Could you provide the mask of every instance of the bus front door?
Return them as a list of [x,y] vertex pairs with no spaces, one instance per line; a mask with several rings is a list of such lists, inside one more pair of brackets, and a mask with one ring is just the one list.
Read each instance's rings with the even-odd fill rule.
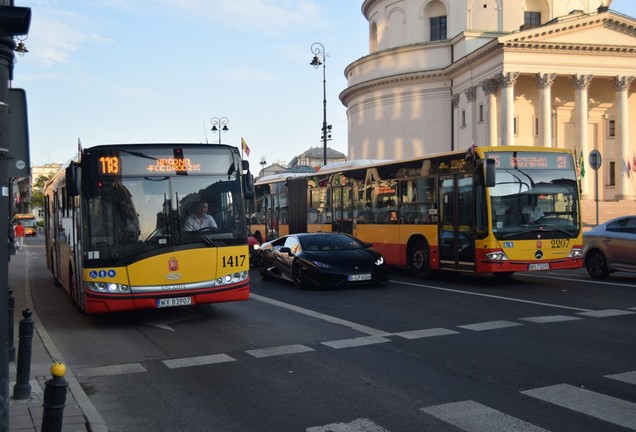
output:
[[336,231],[349,234],[353,234],[353,221],[352,217],[353,213],[353,196],[351,186],[338,186],[332,188],[333,206],[332,231]]
[[440,177],[439,193],[440,199],[439,234],[438,239],[440,262],[440,268],[467,271],[474,271],[475,266],[474,261],[475,253],[474,234],[474,199],[472,174],[467,173]]

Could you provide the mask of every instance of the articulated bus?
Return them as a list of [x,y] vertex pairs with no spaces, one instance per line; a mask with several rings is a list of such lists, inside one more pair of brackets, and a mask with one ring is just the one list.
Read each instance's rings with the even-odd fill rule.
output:
[[[263,204],[254,206],[252,220],[277,219],[267,225],[277,229],[272,234],[325,231],[338,231],[352,234],[382,252],[389,265],[410,268],[420,278],[429,278],[431,271],[441,269],[479,274],[490,273],[499,276],[509,276],[516,272],[582,268],[582,231],[580,207],[580,187],[577,174],[578,167],[571,151],[566,149],[507,146],[503,147],[473,147],[466,151],[458,151],[398,161],[355,161],[325,166],[316,173],[276,179],[259,179],[255,186],[255,195]],[[276,203],[280,203],[278,212],[270,212]]]
[[36,217],[32,214],[28,213],[22,214],[15,214],[13,218],[14,223],[20,222],[24,227],[24,236],[37,236],[37,221]]
[[[83,150],[48,181],[45,190],[45,225],[47,265],[57,284],[63,286],[80,312],[95,313],[158,308],[244,300],[249,298],[250,286],[245,203],[253,195],[253,180],[247,161],[243,161],[237,148],[224,145],[192,144],[124,144],[95,146]],[[205,202],[208,206],[207,214],[213,218],[216,226],[199,229],[188,219]]]

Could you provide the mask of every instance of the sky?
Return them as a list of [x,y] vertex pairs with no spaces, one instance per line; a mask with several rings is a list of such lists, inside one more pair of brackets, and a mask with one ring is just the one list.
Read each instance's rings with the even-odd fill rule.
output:
[[[84,148],[100,144],[156,142],[219,143],[219,134],[211,131],[213,118],[227,117],[229,132],[220,134],[222,143],[240,147],[242,137],[250,149],[249,161],[255,173],[260,169],[259,163],[285,163],[312,147],[322,148],[323,96],[323,68],[311,66],[313,43],[320,42],[325,48],[327,123],[332,125],[332,138],[329,147],[347,154],[347,129],[346,110],[338,96],[346,88],[345,67],[368,54],[368,24],[361,11],[363,0],[14,0],[15,5],[33,9],[29,36],[23,41],[29,52],[16,57],[12,87],[25,89],[27,97],[31,164],[63,163],[75,155],[79,140]],[[610,9],[636,18],[636,0],[613,0]]]

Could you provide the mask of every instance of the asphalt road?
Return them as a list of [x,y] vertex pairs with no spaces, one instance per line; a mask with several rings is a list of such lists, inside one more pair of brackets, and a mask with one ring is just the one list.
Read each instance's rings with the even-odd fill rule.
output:
[[289,284],[262,280],[252,270],[252,296],[249,301],[175,309],[93,316],[79,315],[62,289],[55,286],[37,249],[30,247],[31,288],[36,309],[53,342],[112,431],[306,431],[310,432],[533,431],[636,431],[636,276],[618,273],[603,283],[590,280],[584,271],[532,273],[503,280],[446,273],[422,282],[403,272],[391,272],[391,282],[383,286],[323,291],[299,291]]

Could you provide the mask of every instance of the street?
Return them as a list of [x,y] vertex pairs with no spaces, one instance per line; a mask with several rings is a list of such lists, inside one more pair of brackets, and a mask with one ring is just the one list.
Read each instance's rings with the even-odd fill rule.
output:
[[244,431],[373,432],[460,431],[620,431],[636,429],[636,276],[618,273],[601,282],[590,279],[585,270],[518,274],[509,279],[444,273],[424,282],[404,271],[392,271],[387,285],[333,290],[298,291],[290,284],[263,280],[252,270],[252,295],[249,301],[108,315],[81,315],[72,307],[70,298],[53,280],[46,267],[42,237],[27,239],[24,253],[28,254],[30,285],[36,311],[63,359],[112,431]]

